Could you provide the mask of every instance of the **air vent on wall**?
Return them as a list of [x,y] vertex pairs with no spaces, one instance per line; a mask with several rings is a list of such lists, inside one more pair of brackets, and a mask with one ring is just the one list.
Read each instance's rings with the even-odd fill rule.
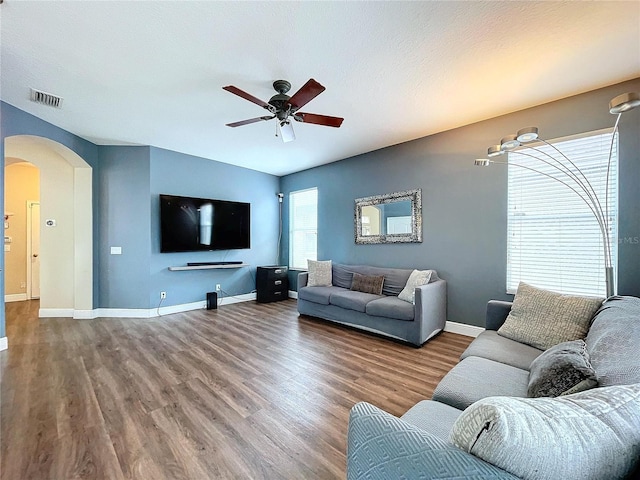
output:
[[41,91],[31,88],[30,91],[30,100],[34,102],[53,107],[57,108],[61,108],[63,98],[52,94]]

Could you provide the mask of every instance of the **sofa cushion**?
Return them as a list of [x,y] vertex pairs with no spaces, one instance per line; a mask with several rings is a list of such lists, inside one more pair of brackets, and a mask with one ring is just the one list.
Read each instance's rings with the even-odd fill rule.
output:
[[529,379],[528,392],[528,397],[553,397],[584,390],[597,386],[596,375],[589,361],[584,340],[575,340],[556,345],[545,351],[531,363]]
[[347,480],[374,480],[403,479],[440,480],[467,479],[471,478],[480,480],[501,479],[516,480],[512,475],[461,450],[431,434],[368,403],[359,402],[351,409],[347,437]]
[[350,289],[351,287],[354,270],[350,270],[348,265],[338,264],[334,263],[332,266],[332,285],[340,287]]
[[377,276],[367,276],[356,273],[354,273],[350,290],[357,291],[365,293],[369,293],[381,296],[384,282],[384,276],[381,275]]
[[526,397],[527,393],[529,371],[479,357],[467,357],[450,370],[435,389],[432,399],[449,405],[456,408],[463,410],[476,401],[486,397],[499,395],[521,397]]
[[309,287],[305,286],[298,289],[298,298],[319,304],[326,305],[330,305],[330,296],[335,292],[343,291],[345,290],[338,287]]
[[333,305],[347,309],[358,311],[364,313],[366,308],[366,304],[374,300],[382,298],[381,296],[372,294],[348,290],[340,289],[331,294],[329,302]]
[[415,314],[415,309],[414,305],[398,299],[398,297],[386,296],[371,301],[367,303],[365,311],[370,315],[391,318],[400,320],[413,321]]
[[342,265],[345,272],[356,273],[369,276],[380,275],[384,276],[385,280],[383,288],[383,294],[388,295],[397,296],[403,289],[412,271],[409,269],[386,268],[361,265]]
[[640,383],[640,298],[634,297],[613,297],[605,302],[595,317],[586,339],[587,348],[591,363],[596,373],[599,384],[603,386]]
[[524,479],[622,479],[634,472],[640,460],[640,384],[595,389],[564,397],[527,399],[498,397],[484,399],[469,407],[455,422],[451,437],[452,444]]
[[432,274],[432,270],[427,270],[421,271],[417,270],[413,270],[409,277],[405,286],[402,290],[398,296],[399,299],[411,303],[415,303],[415,288],[419,286],[425,285],[429,283]]
[[486,330],[478,335],[460,357],[462,359],[472,356],[480,357],[513,366],[522,369],[529,370],[532,361],[540,355],[543,351],[525,344],[501,336],[495,331]]
[[307,286],[311,287],[314,286],[332,286],[332,270],[331,266],[332,262],[331,260],[325,261],[319,261],[307,260],[308,266],[308,282]]
[[448,443],[451,431],[455,422],[463,411],[445,404],[430,400],[424,400],[411,407],[401,418],[401,419],[424,430]]
[[596,298],[567,295],[536,288],[521,281],[519,285],[510,313],[505,322],[497,332],[504,337],[544,350],[562,342],[584,338],[587,333],[592,318],[602,303],[602,299]]

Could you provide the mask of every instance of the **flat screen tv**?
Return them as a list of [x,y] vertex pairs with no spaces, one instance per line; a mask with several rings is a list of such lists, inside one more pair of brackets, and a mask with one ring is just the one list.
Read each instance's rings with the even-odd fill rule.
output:
[[161,253],[175,252],[204,251],[236,249],[245,249],[250,248],[250,204],[246,203],[211,199],[195,198],[161,194],[160,199],[161,246]]

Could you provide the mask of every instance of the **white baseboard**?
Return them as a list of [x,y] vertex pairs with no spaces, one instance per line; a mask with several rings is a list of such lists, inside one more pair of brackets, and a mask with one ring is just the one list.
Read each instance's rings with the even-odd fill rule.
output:
[[298,293],[297,291],[293,291],[289,290],[288,293],[288,297],[291,298],[297,299],[298,297]]
[[44,308],[40,308],[39,311],[39,317],[42,318],[50,317],[55,318],[69,318],[73,317],[74,313],[74,309],[62,309]]
[[[55,309],[39,309],[39,317],[86,319],[105,318],[151,318],[164,315],[206,308],[206,301],[199,301],[186,304],[172,305],[158,308],[144,309],[99,308],[91,310]],[[234,296],[224,297],[218,300],[218,307],[231,304],[251,301],[256,299],[256,293],[251,293]]]
[[0,337],[0,351],[2,351],[8,349],[8,341],[7,337]]
[[485,330],[484,328],[455,322],[447,321],[445,327],[444,331],[454,333],[471,337],[476,337]]
[[22,301],[26,301],[27,299],[27,294],[25,293],[21,293],[19,294],[9,294],[5,295],[5,303]]

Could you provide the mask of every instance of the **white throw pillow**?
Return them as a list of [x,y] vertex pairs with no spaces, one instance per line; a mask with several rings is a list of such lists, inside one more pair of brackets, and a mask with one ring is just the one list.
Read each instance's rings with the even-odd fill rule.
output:
[[457,419],[452,429],[450,439],[453,444],[465,451],[472,454],[521,478],[530,480],[555,479],[572,480],[595,479],[623,479],[640,466],[640,384],[599,388],[557,398],[541,398],[491,397],[480,400],[468,407]]
[[308,266],[308,279],[307,286],[332,286],[332,261],[319,261],[307,260]]
[[415,303],[415,288],[429,283],[432,274],[432,270],[418,271],[420,270],[414,270],[409,277],[405,286],[398,296],[398,298],[407,302],[411,303]]

